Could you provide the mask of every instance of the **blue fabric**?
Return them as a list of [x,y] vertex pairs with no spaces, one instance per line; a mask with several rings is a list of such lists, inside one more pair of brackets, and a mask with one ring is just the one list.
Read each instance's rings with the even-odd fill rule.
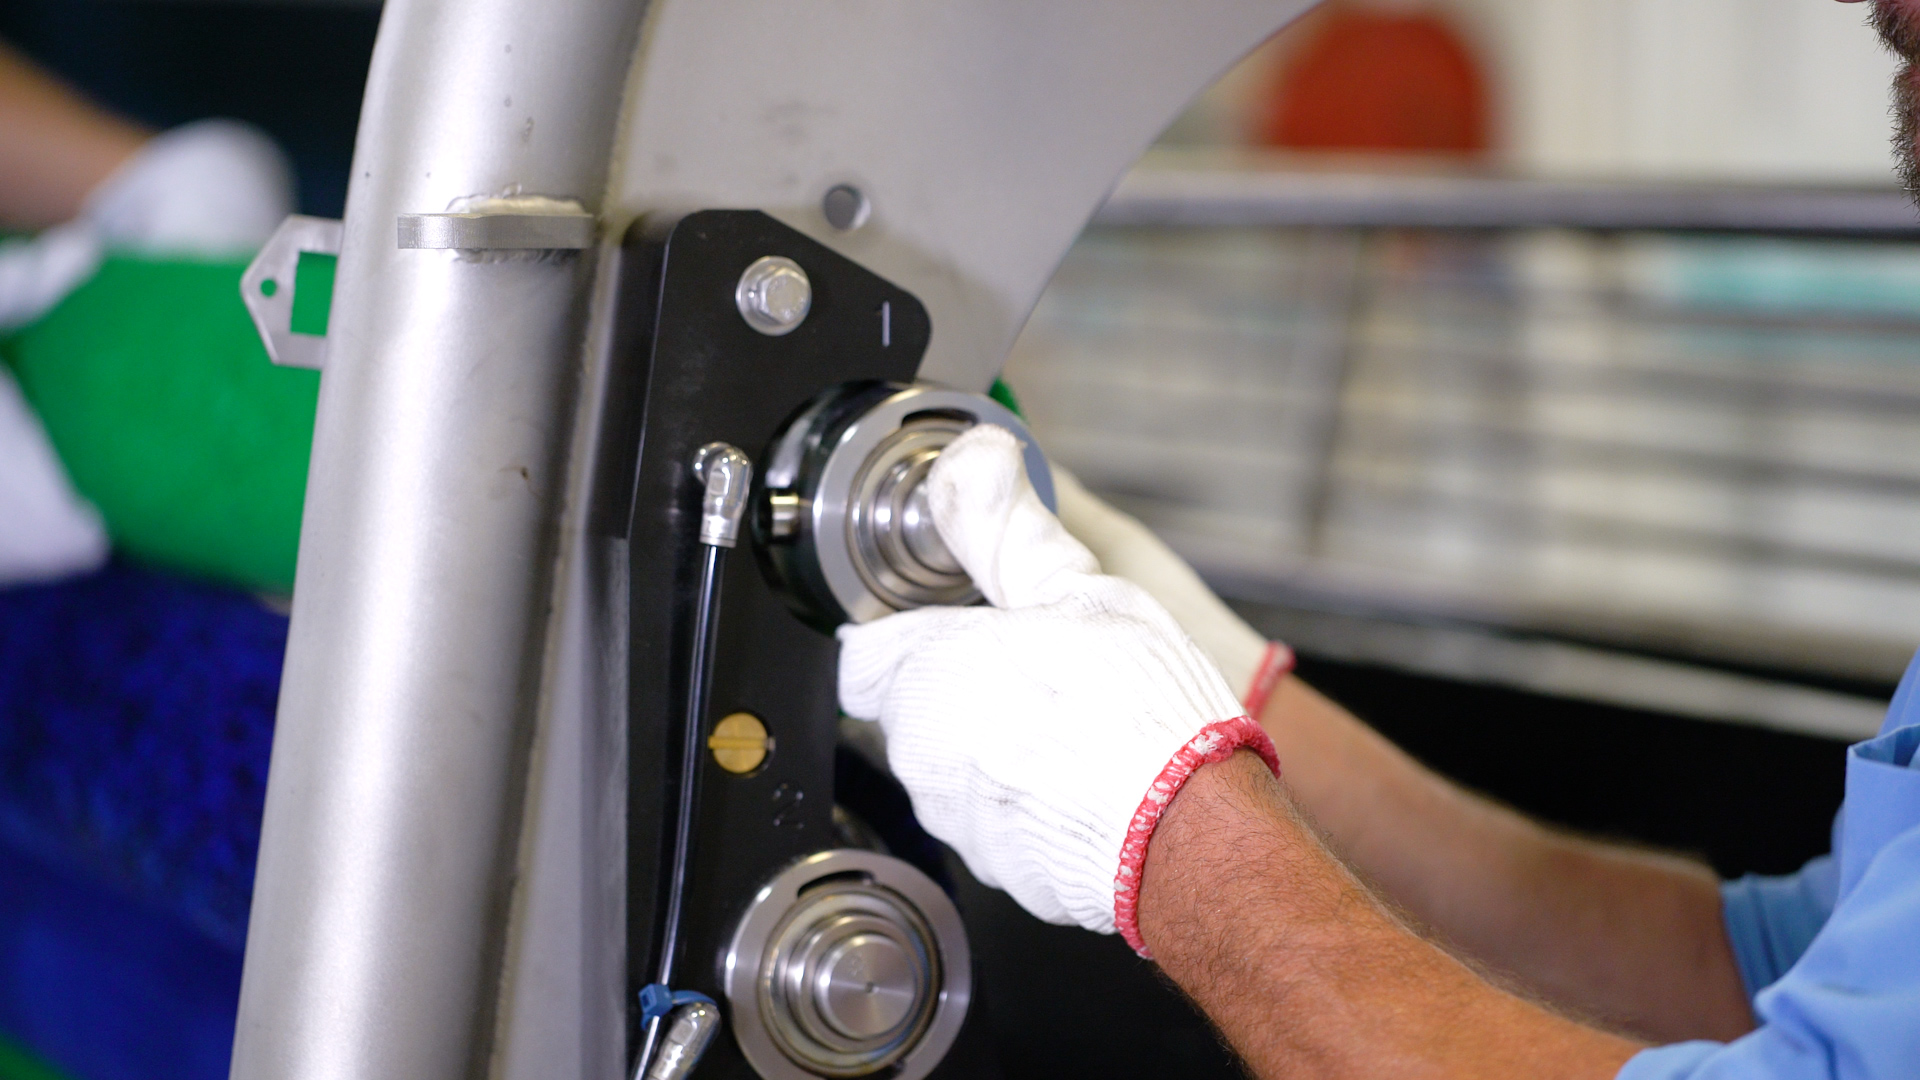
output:
[[84,578],[56,584],[0,589],[0,841],[83,870],[142,899],[169,908],[219,942],[238,949],[244,940],[287,620],[243,593],[118,564]]
[[1920,771],[1912,767],[1916,748],[1920,748],[1920,724],[1903,727],[1849,748],[1846,778],[1846,798],[1841,811],[1841,838],[1836,853],[1840,865],[1839,897],[1849,897],[1880,852],[1920,821]]
[[0,589],[0,1032],[81,1080],[223,1080],[227,1067],[287,621],[245,594],[116,563],[95,576],[49,585]]
[[0,1032],[74,1080],[223,1080],[227,1077],[241,977],[241,954],[192,929],[168,909],[136,899],[89,876],[0,845]]
[[1722,886],[1723,907],[1728,934],[1749,998],[1780,979],[1803,954],[1829,918],[1838,899],[1839,865],[1829,854],[1810,861],[1799,873],[1783,876],[1750,875]]
[[[1880,736],[1848,749],[1845,802],[1836,829],[1836,850],[1831,860],[1816,860],[1793,879],[1750,879],[1724,889],[1730,934],[1748,986],[1762,985],[1753,1002],[1761,1027],[1733,1043],[1690,1042],[1645,1051],[1631,1059],[1618,1075],[1621,1080],[1905,1080],[1920,1076],[1920,691],[1920,657],[1916,655],[1891,705]],[[1803,945],[1808,925],[1825,908],[1831,913]]]

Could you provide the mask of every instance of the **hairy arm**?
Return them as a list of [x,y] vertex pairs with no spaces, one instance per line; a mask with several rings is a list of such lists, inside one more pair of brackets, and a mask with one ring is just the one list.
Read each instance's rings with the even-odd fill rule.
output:
[[1651,1040],[1731,1039],[1752,1029],[1754,1021],[1725,931],[1717,880],[1711,870],[1690,860],[1589,841],[1552,831],[1461,789],[1429,771],[1298,679],[1289,678],[1277,688],[1260,718],[1287,770],[1287,790],[1343,859],[1441,942],[1561,1008]]
[[70,220],[79,212],[88,194],[142,147],[150,133],[91,104],[17,52],[0,43],[0,228],[37,229]]
[[1163,816],[1148,850],[1139,905],[1141,932],[1165,972],[1197,1001],[1259,1077],[1526,1077],[1606,1080],[1640,1047],[1637,1043],[1586,1027],[1499,989],[1400,923],[1325,849],[1257,758],[1243,752],[1197,771]]

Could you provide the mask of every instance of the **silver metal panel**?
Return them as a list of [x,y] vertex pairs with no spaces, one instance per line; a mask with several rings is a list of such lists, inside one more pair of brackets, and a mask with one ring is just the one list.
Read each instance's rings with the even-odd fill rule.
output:
[[[1313,5],[1314,0],[1224,0],[1197,6],[1138,0],[895,0],[829,0],[801,5],[745,0],[657,0],[651,6],[616,171],[615,201],[622,212],[722,206],[761,208],[916,294],[932,314],[933,338],[921,376],[962,389],[986,390],[1061,256],[1120,176],[1185,104],[1245,52]],[[841,183],[856,186],[871,206],[866,222],[845,233],[829,225],[822,206],[827,193]]]
[[563,619],[552,628],[547,702],[542,709],[526,801],[526,812],[492,1076],[510,1080],[624,1076],[626,996],[624,864],[626,819],[625,724],[626,549],[624,543],[582,535],[570,540],[558,602]]
[[393,1],[383,14],[356,151],[316,432],[232,1071],[235,1078],[472,1077],[488,1070],[526,754],[538,705],[591,259],[462,260],[453,252],[399,250],[393,230],[400,214],[440,211],[465,199],[533,193],[598,206],[640,9],[638,4]]
[[[592,513],[595,479],[608,471],[603,459],[631,432],[604,409],[613,372],[609,340],[590,338],[575,433],[545,681],[528,790],[492,1076],[512,1080],[625,1077],[626,1057],[625,893],[628,574],[627,542],[611,535],[605,513],[619,514],[603,501],[600,514]],[[597,309],[611,302],[618,251],[602,248],[592,304]]]

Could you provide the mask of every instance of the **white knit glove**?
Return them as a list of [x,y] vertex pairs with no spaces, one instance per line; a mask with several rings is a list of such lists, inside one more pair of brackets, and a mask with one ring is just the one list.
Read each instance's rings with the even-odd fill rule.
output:
[[75,491],[48,437],[7,368],[0,364],[0,588],[27,582],[48,581],[97,569],[108,557],[109,542],[98,512]]
[[1161,603],[1220,669],[1250,715],[1257,720],[1275,686],[1294,668],[1294,654],[1286,644],[1264,638],[1227,606],[1180,556],[1135,518],[1120,511],[1090,493],[1062,466],[1051,464],[1060,521],[1072,535],[1092,551],[1104,572],[1136,583]]
[[1193,770],[1243,747],[1257,750],[1277,772],[1272,743],[1248,717],[1217,669],[1167,612],[1136,584],[1100,574],[1094,558],[1039,501],[1024,471],[1019,442],[1005,429],[981,425],[947,446],[927,478],[929,502],[940,536],[994,607],[919,609],[840,629],[839,699],[848,716],[878,721],[887,735],[889,764],[912,798],[916,815],[928,831],[957,850],[979,881],[1008,891],[1027,911],[1049,922],[1120,934],[1145,956],[1137,925],[1137,895],[1148,842],[1163,810]]
[[0,243],[0,332],[8,331],[37,320],[96,272],[103,256],[103,244],[96,230],[82,222],[71,222],[44,230],[36,236],[11,238]]
[[[293,178],[285,157],[266,134],[237,121],[211,120],[178,127],[153,139],[91,192],[77,218],[33,236],[0,242],[0,333],[37,321],[95,273],[108,250],[128,250],[150,255],[197,258],[247,255],[258,249],[293,208]],[[10,375],[0,368],[0,585],[57,578],[97,568],[106,558],[108,543],[98,512],[75,491],[44,430]]]
[[153,138],[90,193],[76,219],[29,237],[0,242],[0,331],[36,321],[95,273],[108,250],[124,250],[159,256],[199,258],[251,255],[293,209],[293,180],[286,158],[268,136],[251,126],[228,120],[208,120],[185,125]]
[[252,256],[294,208],[293,174],[284,154],[268,135],[256,128],[235,120],[211,119],[183,125],[156,136],[89,194],[79,219],[94,227],[108,248],[132,250],[151,255],[194,258]]

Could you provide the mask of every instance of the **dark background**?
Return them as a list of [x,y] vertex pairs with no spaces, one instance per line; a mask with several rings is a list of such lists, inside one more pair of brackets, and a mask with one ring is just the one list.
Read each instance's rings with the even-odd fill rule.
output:
[[377,5],[158,1],[154,0],[0,0],[0,38],[35,58],[99,102],[158,129],[217,115],[253,122],[273,135],[292,157],[298,178],[301,212],[328,217],[341,216],[358,114],[379,14]]

